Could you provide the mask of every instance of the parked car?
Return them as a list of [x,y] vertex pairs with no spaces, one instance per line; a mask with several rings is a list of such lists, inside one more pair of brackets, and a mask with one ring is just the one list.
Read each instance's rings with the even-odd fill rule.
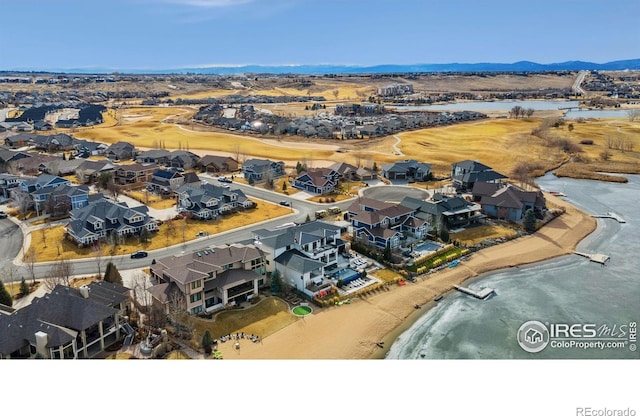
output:
[[133,259],[144,258],[148,256],[148,253],[145,251],[139,251],[132,253],[130,257]]
[[283,206],[290,206],[291,204],[290,202],[286,201],[280,201],[279,204]]
[[232,183],[232,180],[226,177],[219,177],[216,179],[220,182],[227,183]]
[[4,211],[0,211],[0,219],[3,219],[8,217],[8,216]]

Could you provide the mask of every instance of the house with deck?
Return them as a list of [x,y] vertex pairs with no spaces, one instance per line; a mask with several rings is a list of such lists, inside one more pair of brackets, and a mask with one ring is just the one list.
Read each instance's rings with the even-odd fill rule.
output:
[[477,161],[468,160],[452,163],[451,176],[452,184],[457,189],[461,191],[470,191],[473,187],[474,183],[479,182],[498,183],[507,178],[508,177],[493,170],[492,168]]
[[479,222],[484,216],[481,212],[481,208],[479,204],[469,201],[459,196],[452,197],[439,194],[435,194],[430,200],[422,200],[411,197],[405,197],[400,204],[413,210],[416,218],[424,220],[430,225],[430,229],[434,229],[441,230],[443,226],[448,230],[465,227]]
[[63,359],[92,358],[104,353],[106,348],[133,334],[133,330],[124,319],[128,312],[130,305],[129,289],[123,286],[103,281],[97,281],[78,289],[60,285],[56,286],[49,294],[35,299],[28,305],[20,309],[0,313],[0,359],[22,359],[39,357],[49,359]]
[[[263,251],[252,245],[233,244],[228,246],[211,247],[187,254],[161,258],[151,265],[151,275],[160,283],[149,289],[154,303],[161,306],[166,310],[176,304],[191,314],[210,312],[250,299],[257,294],[260,287],[265,284],[265,257]],[[178,295],[169,297],[170,292]]]

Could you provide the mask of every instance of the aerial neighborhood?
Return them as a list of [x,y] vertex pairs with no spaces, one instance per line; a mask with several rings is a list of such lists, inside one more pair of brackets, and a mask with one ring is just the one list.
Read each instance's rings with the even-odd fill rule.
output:
[[[0,358],[103,358],[120,353],[142,358],[161,358],[177,352],[191,357],[220,358],[227,342],[238,350],[242,342],[254,344],[300,317],[360,301],[430,279],[433,273],[445,272],[472,258],[476,252],[532,233],[566,212],[558,199],[534,185],[531,177],[548,169],[580,158],[575,145],[551,136],[567,124],[563,120],[540,126],[525,109],[489,115],[478,111],[416,111],[408,105],[451,101],[454,97],[482,101],[488,96],[424,92],[417,75],[384,79],[361,77],[366,89],[341,92],[341,83],[325,92],[282,95],[282,91],[334,81],[333,77],[255,76],[204,77],[185,75],[146,77],[118,74],[107,77],[63,76],[1,77],[0,96],[0,224],[16,236],[7,240],[7,250],[15,254],[0,271],[6,300],[0,296]],[[453,140],[469,140],[468,127],[494,124],[521,129],[525,151],[545,152],[548,164],[513,161],[471,146],[452,144]],[[172,98],[174,89],[188,90],[196,85],[228,92],[204,98],[199,93]],[[53,88],[51,95],[19,93],[27,85]],[[272,95],[245,93],[250,85],[274,89]],[[114,91],[111,86],[142,84],[142,90]],[[541,98],[529,91],[522,96]],[[342,94],[358,96],[340,100]]]

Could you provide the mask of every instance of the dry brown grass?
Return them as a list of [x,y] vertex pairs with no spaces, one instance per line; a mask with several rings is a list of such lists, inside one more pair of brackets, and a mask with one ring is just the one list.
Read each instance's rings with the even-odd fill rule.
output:
[[211,320],[194,317],[189,318],[194,326],[196,333],[196,339],[200,340],[205,331],[208,329],[214,339],[232,333],[242,332],[257,335],[263,338],[295,322],[299,319],[292,314],[287,303],[276,297],[269,297],[261,300],[256,304],[247,309],[222,311],[216,314]]
[[487,239],[494,239],[503,237],[510,238],[516,235],[516,231],[512,228],[494,225],[483,225],[464,230],[460,232],[451,234],[450,237],[452,240],[456,240],[464,244],[469,246],[477,244]]
[[373,276],[385,282],[395,282],[403,278],[403,276],[393,270],[385,268],[371,273]]
[[[103,248],[104,256],[129,254],[141,249],[148,250],[153,250],[167,247],[193,240],[198,232],[203,231],[208,232],[210,236],[246,225],[252,224],[285,215],[291,212],[289,208],[259,200],[255,200],[256,208],[227,215],[218,220],[212,221],[205,221],[182,219],[167,221],[160,225],[159,231],[153,234],[151,240],[145,243],[140,243],[136,237],[128,237],[124,243],[116,246],[107,245]],[[51,261],[67,259],[95,257],[96,253],[90,247],[81,247],[65,238],[64,226],[55,226],[31,232],[31,246],[34,250],[38,262]]]

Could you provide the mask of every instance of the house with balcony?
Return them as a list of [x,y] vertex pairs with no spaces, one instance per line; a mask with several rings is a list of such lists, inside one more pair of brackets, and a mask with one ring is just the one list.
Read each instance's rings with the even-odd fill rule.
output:
[[248,181],[251,180],[258,182],[265,181],[267,177],[276,178],[285,175],[285,165],[283,161],[277,162],[265,159],[249,159],[243,163],[242,169],[244,178]]
[[37,213],[46,213],[55,217],[66,214],[71,210],[81,208],[88,205],[89,197],[89,190],[88,186],[84,185],[77,186],[65,184],[57,187],[47,187],[36,190],[30,194],[34,202]]
[[436,229],[440,231],[443,227],[448,230],[452,230],[465,227],[480,222],[484,217],[479,204],[469,201],[459,196],[451,197],[440,194],[436,194],[429,200],[422,200],[411,197],[405,197],[400,204],[414,210],[414,216],[425,221],[429,224],[431,230]]
[[206,183],[194,184],[183,185],[175,191],[177,196],[177,211],[202,220],[214,219],[218,216],[237,211],[239,209],[248,209],[254,207],[255,203],[245,196],[243,191],[239,189],[232,190],[224,187]]
[[345,242],[341,238],[341,229],[337,226],[318,221],[314,221],[285,228],[272,230],[262,229],[253,232],[254,244],[264,251],[266,258],[266,268],[267,272],[279,271],[285,282],[310,296],[321,290],[324,276],[324,268],[338,264],[339,255],[345,251]]
[[113,180],[115,185],[124,190],[134,190],[144,188],[151,179],[153,173],[157,170],[157,166],[153,164],[147,164],[133,163],[135,164],[121,165],[113,172]]
[[468,160],[452,163],[451,175],[452,183],[455,188],[461,191],[470,191],[473,187],[474,183],[479,182],[498,183],[507,178],[508,177],[493,170],[492,168],[477,161]]
[[108,236],[121,239],[127,236],[139,234],[145,229],[150,232],[158,231],[159,222],[148,214],[149,208],[145,206],[129,207],[125,202],[115,203],[102,198],[94,201],[90,201],[87,206],[70,211],[70,221],[65,227],[66,233],[78,244],[88,245]]
[[210,312],[247,300],[258,294],[258,288],[265,284],[265,255],[260,249],[252,245],[233,244],[227,246],[213,247],[178,256],[171,256],[159,259],[151,267],[151,274],[160,283],[148,289],[155,305],[160,305],[165,311],[178,303],[187,313],[196,314]]
[[6,313],[0,313],[0,359],[13,359],[41,357],[49,359],[63,359],[92,358],[104,352],[106,348],[133,333],[133,329],[122,319],[127,313],[130,301],[129,289],[123,286],[103,281],[97,281],[78,289],[60,285],[56,286],[50,293],[40,298],[35,298],[28,306]]
[[[363,244],[382,250],[387,248],[392,249],[399,248],[404,232],[409,232],[419,239],[426,237],[428,225],[425,221],[413,217],[413,209],[397,204],[382,202],[368,199],[364,201],[356,201],[348,210],[355,240]],[[381,208],[372,208],[376,206]]]

